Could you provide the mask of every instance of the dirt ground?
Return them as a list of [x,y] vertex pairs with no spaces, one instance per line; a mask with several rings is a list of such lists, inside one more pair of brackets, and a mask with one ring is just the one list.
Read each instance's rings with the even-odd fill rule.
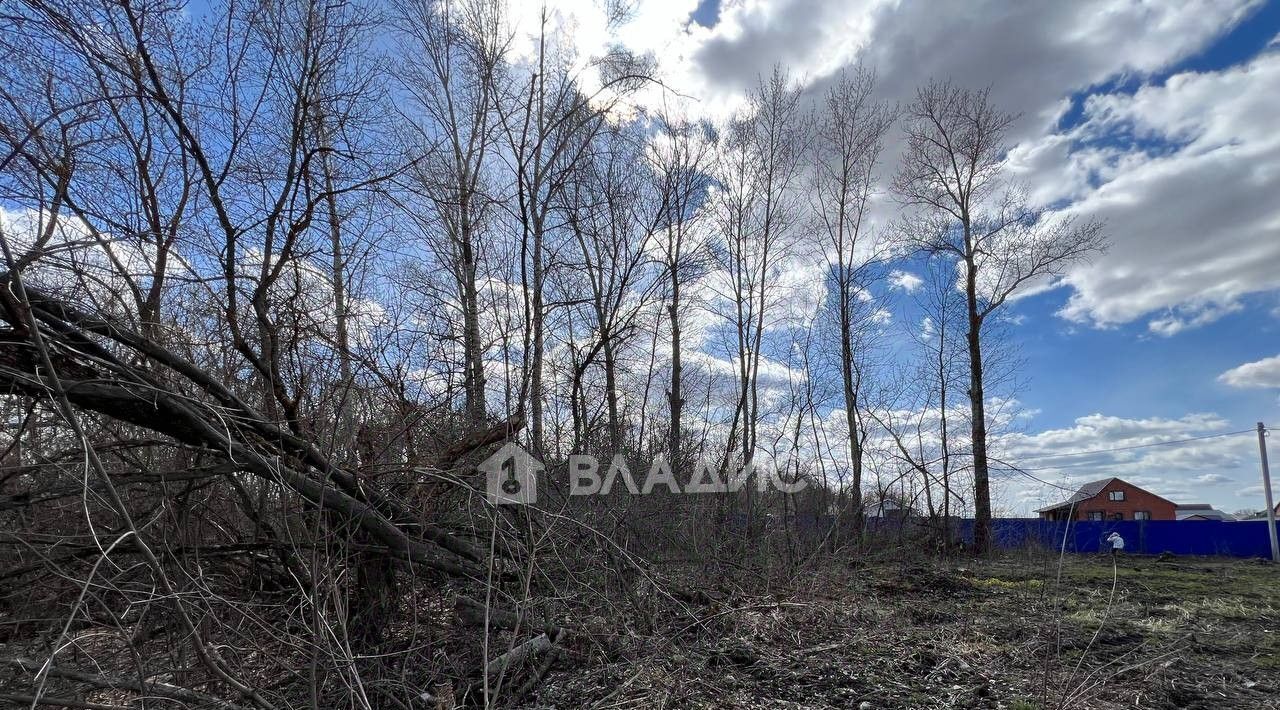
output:
[[[1186,558],[1122,557],[1114,568],[1109,558],[1068,556],[1060,570],[1055,554],[1018,554],[993,560],[916,563],[892,562],[857,565],[827,563],[782,582],[755,582],[756,592],[745,593],[746,578],[709,590],[712,600],[700,608],[701,623],[686,633],[647,637],[635,628],[600,628],[598,637],[577,640],[525,705],[540,708],[1006,708],[1024,710],[1059,708],[1280,708],[1280,568],[1257,561]],[[607,646],[615,652],[597,655],[593,649]]]

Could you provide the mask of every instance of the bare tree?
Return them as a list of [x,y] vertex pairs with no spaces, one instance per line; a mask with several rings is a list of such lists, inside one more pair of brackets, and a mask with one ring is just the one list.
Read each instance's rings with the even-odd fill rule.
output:
[[586,419],[583,377],[598,355],[601,359],[609,445],[613,453],[624,450],[624,424],[620,404],[619,352],[635,332],[655,283],[647,278],[648,250],[661,214],[641,175],[633,169],[641,157],[629,136],[613,128],[595,138],[599,146],[581,167],[566,195],[564,218],[578,248],[578,257],[565,268],[579,272],[587,287],[589,334],[584,345],[572,344],[576,354],[571,386],[571,405],[574,411],[574,451],[586,440]]
[[884,257],[884,246],[866,232],[865,220],[875,182],[875,169],[884,137],[894,117],[887,106],[873,100],[874,75],[860,67],[852,73],[842,72],[823,98],[815,123],[813,190],[814,212],[825,240],[823,246],[832,273],[839,344],[839,366],[842,383],[851,472],[851,501],[854,520],[862,519],[863,448],[869,429],[864,420],[865,403],[861,401],[866,373],[863,333],[876,312],[868,291],[872,267]]
[[773,287],[791,246],[787,240],[799,217],[796,189],[805,138],[799,91],[780,67],[766,79],[762,79],[750,98],[745,114],[733,119],[725,130],[716,171],[721,190],[717,193],[715,210],[720,237],[716,256],[727,277],[728,318],[733,329],[732,355],[737,372],[737,400],[734,408],[726,456],[738,447],[742,466],[749,467],[757,447],[760,406],[759,376],[767,328],[772,325],[770,308],[780,292]]
[[513,76],[500,96],[499,111],[510,169],[515,179],[515,216],[520,228],[521,282],[527,298],[523,377],[519,402],[521,413],[528,403],[531,440],[535,449],[541,451],[545,436],[544,410],[548,392],[544,384],[547,332],[546,324],[549,307],[546,301],[550,243],[558,230],[554,220],[576,169],[589,158],[595,137],[607,128],[609,115],[621,106],[628,95],[648,81],[649,66],[620,50],[588,63],[601,76],[600,89],[586,93],[572,51],[549,33],[546,7],[542,8],[536,53],[526,81]]
[[667,455],[673,465],[681,461],[681,441],[683,437],[683,414],[686,401],[685,395],[681,321],[685,316],[684,284],[706,270],[705,246],[697,237],[696,230],[704,214],[703,205],[711,186],[709,125],[675,121],[666,117],[659,117],[662,133],[650,150],[649,155],[661,209],[658,235],[665,280],[666,311],[670,329],[670,376],[666,394],[669,416]]
[[908,242],[925,253],[946,255],[956,261],[966,300],[966,336],[970,375],[968,391],[974,480],[975,546],[980,552],[989,548],[991,513],[982,333],[989,316],[1006,304],[1019,289],[1059,276],[1070,264],[1097,252],[1105,246],[1102,224],[1092,221],[1081,223],[1039,210],[1029,203],[1024,193],[1004,178],[1005,136],[1016,118],[993,107],[987,91],[970,91],[948,82],[934,82],[920,89],[905,115],[906,148],[892,186],[904,205],[920,210],[919,219],[905,230]]
[[483,422],[487,412],[485,364],[486,348],[481,336],[480,267],[483,237],[495,199],[488,194],[486,182],[487,162],[497,141],[496,100],[507,40],[501,33],[501,13],[497,3],[486,0],[438,3],[428,0],[406,0],[400,5],[397,23],[403,38],[397,73],[417,110],[411,121],[417,146],[423,153],[411,172],[415,188],[430,200],[436,219],[425,225],[429,235],[438,224],[445,242],[437,251],[437,263],[445,266],[452,275],[461,317],[465,409],[473,426]]
[[939,525],[942,550],[951,549],[951,515],[964,507],[965,500],[956,489],[954,479],[959,471],[953,451],[958,447],[950,425],[955,406],[953,396],[958,384],[965,355],[964,344],[959,336],[965,317],[963,294],[955,288],[954,264],[947,260],[932,258],[926,264],[927,273],[913,300],[922,320],[904,324],[918,348],[918,355],[910,362],[903,364],[885,384],[885,402],[871,414],[889,438],[885,458],[898,463],[905,472],[899,479],[918,475],[930,518]]

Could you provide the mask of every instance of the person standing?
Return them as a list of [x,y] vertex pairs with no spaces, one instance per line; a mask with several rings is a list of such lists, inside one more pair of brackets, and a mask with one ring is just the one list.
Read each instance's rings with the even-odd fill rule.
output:
[[1114,558],[1118,556],[1123,550],[1125,545],[1124,539],[1117,532],[1113,532],[1106,538],[1106,542],[1109,542],[1111,546],[1111,556]]

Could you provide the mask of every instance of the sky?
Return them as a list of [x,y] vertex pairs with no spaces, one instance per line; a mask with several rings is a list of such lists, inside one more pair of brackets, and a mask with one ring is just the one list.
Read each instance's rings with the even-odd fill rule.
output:
[[[585,62],[619,45],[652,58],[662,83],[650,85],[635,99],[648,107],[720,119],[744,105],[746,93],[778,64],[815,97],[844,69],[859,65],[876,72],[877,99],[902,106],[929,79],[947,79],[970,89],[988,88],[995,105],[1020,117],[1011,128],[1006,169],[1041,207],[1060,213],[1104,220],[1111,245],[1105,254],[1072,267],[1063,278],[1011,302],[1003,318],[1004,332],[1019,356],[1014,412],[994,446],[1002,459],[1024,470],[996,472],[995,499],[999,512],[1020,515],[1062,499],[1083,482],[1116,475],[1177,502],[1207,502],[1229,512],[1263,508],[1255,424],[1258,420],[1280,429],[1280,81],[1280,0],[1208,0],[1181,2],[1107,0],[941,3],[931,0],[633,0],[624,19],[610,23],[605,0],[546,0],[549,23]],[[920,283],[920,264],[906,259],[870,290],[887,304],[883,321],[901,333],[921,323],[908,298]],[[507,0],[516,60],[535,51],[540,2]],[[879,226],[893,213],[884,188],[901,150],[901,131],[891,129],[882,155]],[[802,271],[790,273],[791,293],[821,298],[821,281]],[[723,358],[709,348],[686,355],[691,362],[730,368]],[[1076,451],[1123,449],[1078,457]],[[791,375],[780,362],[777,380]]]
[[[876,72],[879,98],[902,105],[931,77],[973,88],[989,87],[996,105],[1020,116],[1011,131],[1007,170],[1045,208],[1104,220],[1111,245],[1105,254],[1072,268],[1059,283],[1013,302],[1005,323],[1021,358],[1016,395],[1019,414],[1001,443],[1005,458],[1027,471],[998,473],[996,504],[1006,514],[1026,514],[1087,481],[1116,475],[1178,502],[1207,502],[1227,511],[1263,508],[1255,422],[1280,427],[1280,130],[1280,1],[1222,0],[1176,3],[1115,0],[938,3],[925,0],[637,0],[626,23],[608,27],[594,2],[549,2],[584,57],[616,44],[655,58],[664,86],[646,100],[717,118],[742,105],[745,92],[780,63],[815,96],[844,68],[860,63]],[[898,276],[876,286],[877,296],[906,295],[915,284],[909,261]],[[1066,453],[1167,442],[1220,434],[1194,442],[1083,456]],[[886,180],[900,149],[901,134],[892,131],[883,156]],[[917,317],[899,307],[894,318]]]

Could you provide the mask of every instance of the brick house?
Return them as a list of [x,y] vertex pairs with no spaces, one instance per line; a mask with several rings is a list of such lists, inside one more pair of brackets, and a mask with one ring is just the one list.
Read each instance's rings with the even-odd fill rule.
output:
[[1036,511],[1042,520],[1177,520],[1177,505],[1173,502],[1115,477],[1084,484],[1073,496],[1065,501]]

